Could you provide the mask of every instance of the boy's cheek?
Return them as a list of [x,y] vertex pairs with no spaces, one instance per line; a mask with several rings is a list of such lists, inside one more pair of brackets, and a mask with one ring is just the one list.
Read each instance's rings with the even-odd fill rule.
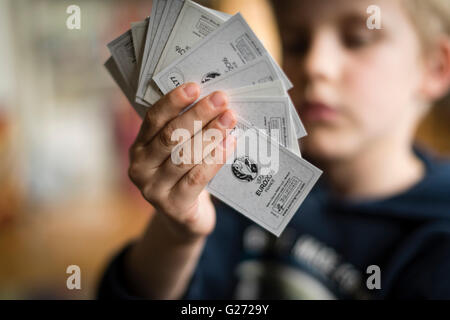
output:
[[377,81],[363,80],[356,84],[350,98],[349,106],[351,106],[348,111],[351,115],[352,119],[358,124],[357,127],[360,135],[365,136],[381,135],[384,133],[379,131],[391,130],[405,118],[405,106],[410,105],[409,96],[410,88],[403,88],[394,77],[388,78]]
[[404,81],[395,70],[388,68],[383,64],[368,64],[363,68],[354,68],[344,83],[346,83],[345,93],[342,97],[345,99],[344,104],[354,121],[358,122],[359,126],[362,131],[372,131],[377,127],[381,127],[393,117],[400,116],[399,112],[407,102],[407,92],[411,90],[405,86]]
[[307,126],[308,136],[301,140],[303,149],[305,153],[313,157],[326,160],[335,159],[342,159],[353,155],[359,151],[364,143],[365,139],[357,125],[353,124],[345,124],[347,125],[335,126]]
[[359,113],[364,122],[381,122],[388,123],[392,117],[403,118],[406,106],[410,106],[414,101],[412,99],[419,85],[418,71],[414,53],[405,51],[385,44],[375,49],[364,59],[358,60],[349,70],[347,81],[347,97],[352,100],[351,105],[358,106],[354,111]]

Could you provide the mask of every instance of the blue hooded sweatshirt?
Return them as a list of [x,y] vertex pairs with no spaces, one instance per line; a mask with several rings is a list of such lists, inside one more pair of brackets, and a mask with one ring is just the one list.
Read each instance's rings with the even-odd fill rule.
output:
[[[426,166],[426,174],[420,182],[405,192],[382,200],[358,202],[344,201],[334,198],[323,183],[319,183],[306,199],[281,236],[277,238],[221,202],[216,201],[217,223],[215,230],[208,238],[197,267],[183,298],[188,299],[440,299],[450,299],[450,164],[432,159],[421,153],[417,153]],[[130,246],[126,246],[110,263],[101,281],[98,294],[99,298],[139,298],[131,294],[124,279],[123,258]]]

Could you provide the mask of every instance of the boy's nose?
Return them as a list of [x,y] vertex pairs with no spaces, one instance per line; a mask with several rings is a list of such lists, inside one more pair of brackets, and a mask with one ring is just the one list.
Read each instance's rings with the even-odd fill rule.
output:
[[309,49],[306,54],[304,62],[304,67],[306,75],[309,81],[339,81],[342,62],[339,43],[333,31],[329,29],[325,29],[317,32],[312,36]]

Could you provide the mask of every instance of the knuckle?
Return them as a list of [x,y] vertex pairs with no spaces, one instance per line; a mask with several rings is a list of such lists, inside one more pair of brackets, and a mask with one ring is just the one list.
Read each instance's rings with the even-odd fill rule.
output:
[[155,115],[153,113],[151,109],[147,111],[146,116],[145,116],[148,123],[150,124],[154,123],[155,119]]
[[138,138],[140,137],[137,137],[134,141],[130,147],[128,151],[129,161],[130,159],[130,164],[132,163],[136,163],[141,162],[142,157],[146,148],[146,146],[142,143],[144,142]]
[[215,109],[212,103],[208,97],[207,97],[198,102],[196,108],[195,108],[197,112],[201,115],[207,115],[214,112]]
[[173,139],[173,135],[175,131],[175,128],[171,125],[169,124],[163,129],[159,136],[160,142],[162,146],[169,149],[176,146],[178,143],[179,142],[175,139]]
[[216,131],[221,133],[223,136],[228,128],[221,124],[219,119],[215,119],[215,120],[211,122],[210,127],[210,129],[212,129]]
[[128,175],[131,181],[136,184],[138,183],[141,172],[140,166],[139,165],[135,163],[131,163],[128,169]]
[[176,168],[180,171],[185,171],[191,168],[192,166],[191,164],[186,161],[181,161],[180,163],[176,164],[175,165]]
[[204,133],[205,138],[208,142],[208,144],[211,143],[215,145],[218,145],[222,140],[226,138],[227,134],[227,130],[231,130],[227,128],[225,128],[219,124],[218,120],[213,120],[208,126],[205,130],[205,135]]
[[186,181],[187,185],[191,187],[193,186],[197,186],[205,184],[207,181],[206,177],[203,171],[201,170],[193,170],[189,172],[186,177]]
[[158,128],[160,125],[160,117],[152,110],[154,109],[150,109],[147,113],[146,115],[146,119],[148,123],[148,127],[151,129],[154,128]]
[[187,99],[183,91],[183,87],[179,87],[175,89],[167,95],[167,99],[169,104],[175,107],[181,107],[187,105],[189,101],[187,101]]
[[157,206],[159,203],[159,199],[158,195],[155,191],[156,188],[151,184],[146,184],[141,190],[142,194],[146,200],[152,204]]
[[131,182],[141,190],[148,182],[148,181],[152,176],[151,172],[147,166],[142,162],[133,162],[129,165],[128,170],[128,176]]
[[192,111],[193,119],[198,120],[203,118],[205,111],[202,109],[201,102],[200,102],[196,104],[194,108],[192,108]]

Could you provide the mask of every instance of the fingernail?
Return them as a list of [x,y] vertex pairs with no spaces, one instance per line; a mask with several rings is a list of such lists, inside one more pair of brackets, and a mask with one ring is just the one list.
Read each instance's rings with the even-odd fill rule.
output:
[[196,96],[198,91],[197,85],[196,85],[192,83],[188,83],[184,88],[184,90],[186,94],[189,98],[192,98]]
[[219,117],[219,122],[220,122],[222,126],[226,127],[230,127],[232,124],[234,120],[234,116],[232,112],[228,111],[221,115],[220,119]]
[[224,106],[226,103],[226,99],[223,93],[219,92],[214,92],[210,97],[210,99],[214,106],[217,108]]

